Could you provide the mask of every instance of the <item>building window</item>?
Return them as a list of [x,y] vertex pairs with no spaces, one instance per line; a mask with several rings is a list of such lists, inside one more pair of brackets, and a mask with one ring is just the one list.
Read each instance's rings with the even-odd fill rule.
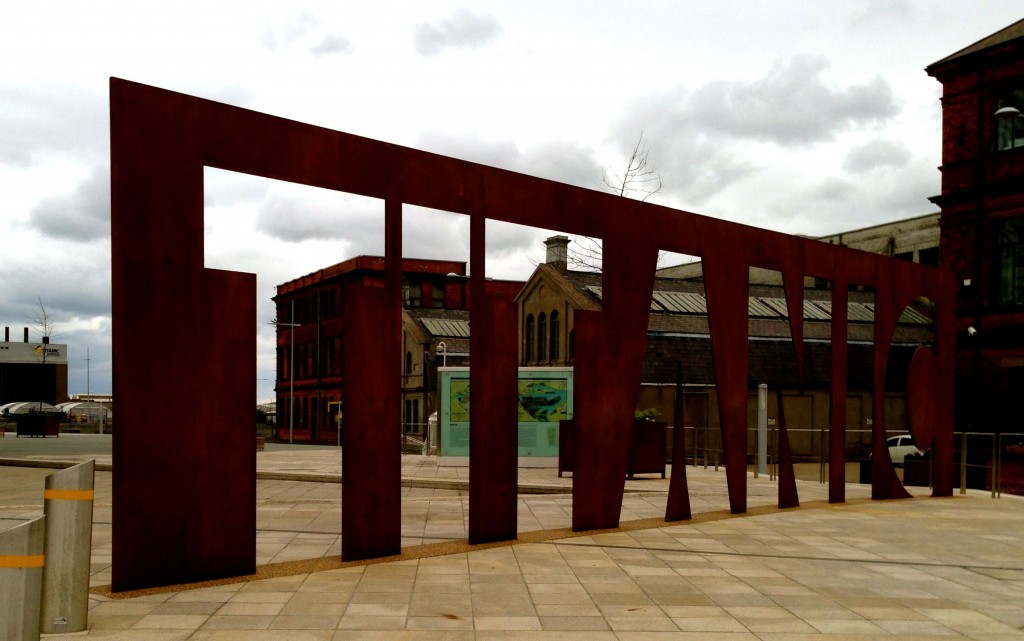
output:
[[413,360],[411,351],[406,353],[405,360],[405,374],[408,376],[412,374]]
[[431,291],[432,307],[437,308],[445,308],[445,289],[443,283],[433,283]]
[[528,363],[533,360],[533,352],[535,325],[534,316],[531,314],[527,316],[525,324],[524,341],[524,361]]
[[336,303],[335,290],[333,287],[328,287],[326,293],[327,309],[326,318],[334,318],[335,316]]
[[1002,222],[998,237],[999,251],[999,290],[998,295],[1000,304],[1007,305],[1024,305],[1024,241],[1024,217],[1019,217]]
[[405,412],[404,431],[407,432],[420,433],[419,416],[419,403],[418,399],[413,400],[407,399],[405,402]]
[[547,321],[545,313],[541,312],[538,316],[537,327],[537,362],[546,361],[547,339]]
[[1024,89],[1018,89],[1001,96],[997,102],[997,109],[995,113],[997,134],[996,145],[997,150],[1006,150],[1020,147],[1024,147]]
[[560,354],[559,336],[560,334],[559,319],[559,315],[557,311],[552,311],[550,317],[550,350],[549,348],[550,359],[553,361],[558,359]]
[[403,283],[403,297],[406,308],[417,308],[422,306],[422,286],[418,283],[415,284],[406,282],[407,283]]

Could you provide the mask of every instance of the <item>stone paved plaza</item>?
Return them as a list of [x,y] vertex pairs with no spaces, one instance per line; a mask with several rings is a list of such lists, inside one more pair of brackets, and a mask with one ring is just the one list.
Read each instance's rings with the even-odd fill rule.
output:
[[[743,640],[821,639],[1024,639],[1024,499],[972,491],[946,499],[930,499],[922,488],[912,500],[871,502],[867,486],[847,485],[848,504],[826,505],[827,487],[811,481],[798,481],[803,508],[783,511],[763,508],[774,504],[776,485],[770,478],[748,476],[750,515],[729,517],[724,470],[686,468],[695,520],[672,525],[640,520],[661,518],[669,482],[654,475],[627,481],[621,531],[568,538],[538,538],[536,542],[238,582],[201,589],[173,589],[124,599],[91,594],[89,633],[57,638],[145,640],[295,640],[403,639],[414,640],[525,639],[634,641],[680,639]],[[277,448],[257,453],[257,563],[264,565],[340,554],[340,452],[336,449]],[[403,547],[466,539],[466,468],[439,468],[431,458],[403,456]],[[568,528],[571,514],[571,476],[560,480],[552,469],[525,469],[520,472],[519,532]],[[0,465],[0,527],[8,527],[42,513],[43,480],[51,469]],[[96,588],[110,583],[111,472],[97,471],[91,583]],[[14,452],[0,440],[0,458],[110,461],[110,454]]]

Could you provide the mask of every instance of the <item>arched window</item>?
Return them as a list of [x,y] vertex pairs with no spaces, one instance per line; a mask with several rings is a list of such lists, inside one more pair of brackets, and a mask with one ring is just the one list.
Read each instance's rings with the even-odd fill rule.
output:
[[535,325],[534,316],[531,314],[526,317],[524,336],[524,347],[523,351],[524,355],[524,362],[529,364],[533,359],[533,352]]
[[550,347],[549,352],[550,358],[553,362],[559,358],[559,344],[560,338],[559,315],[557,311],[552,311],[550,315]]
[[547,321],[545,313],[541,312],[538,316],[537,329],[537,357],[538,361],[543,361],[547,360],[546,350],[547,352]]

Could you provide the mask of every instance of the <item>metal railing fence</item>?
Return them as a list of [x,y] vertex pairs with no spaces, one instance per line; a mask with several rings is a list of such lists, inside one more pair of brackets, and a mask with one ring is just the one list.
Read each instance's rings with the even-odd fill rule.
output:
[[[1024,496],[1024,433],[1012,432],[954,432],[953,463],[959,475],[959,488],[962,495],[969,489],[989,489],[993,498],[999,498],[1004,492]],[[686,426],[684,462],[694,467],[717,468],[725,462],[720,428],[708,426]],[[830,433],[826,430],[787,428],[790,443],[799,442],[800,446],[792,448],[794,465],[801,463],[817,464],[818,468],[818,483],[827,483],[830,446]],[[855,463],[870,460],[872,430],[846,430],[846,463]],[[770,425],[768,431],[768,472],[770,480],[775,480],[778,474],[779,448],[778,426]],[[754,463],[754,476],[758,477],[757,458],[757,427],[747,429],[746,458]],[[886,438],[906,433],[898,430],[886,430]],[[925,457],[929,464],[929,484],[931,476],[931,457]]]

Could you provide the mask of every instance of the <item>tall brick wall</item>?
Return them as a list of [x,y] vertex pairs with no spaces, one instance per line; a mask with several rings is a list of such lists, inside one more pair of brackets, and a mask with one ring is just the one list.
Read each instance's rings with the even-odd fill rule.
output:
[[998,294],[1000,283],[998,234],[1003,220],[1024,215],[1024,148],[997,150],[998,121],[995,115],[1000,97],[1024,87],[1024,42],[1014,25],[990,37],[993,46],[946,59],[929,67],[926,71],[942,83],[942,194],[931,199],[941,207],[940,263],[957,273],[957,426],[983,430],[1006,430],[1014,419],[1013,402],[1024,390],[1013,388],[1011,369],[1024,367],[1024,309],[1001,305]]

